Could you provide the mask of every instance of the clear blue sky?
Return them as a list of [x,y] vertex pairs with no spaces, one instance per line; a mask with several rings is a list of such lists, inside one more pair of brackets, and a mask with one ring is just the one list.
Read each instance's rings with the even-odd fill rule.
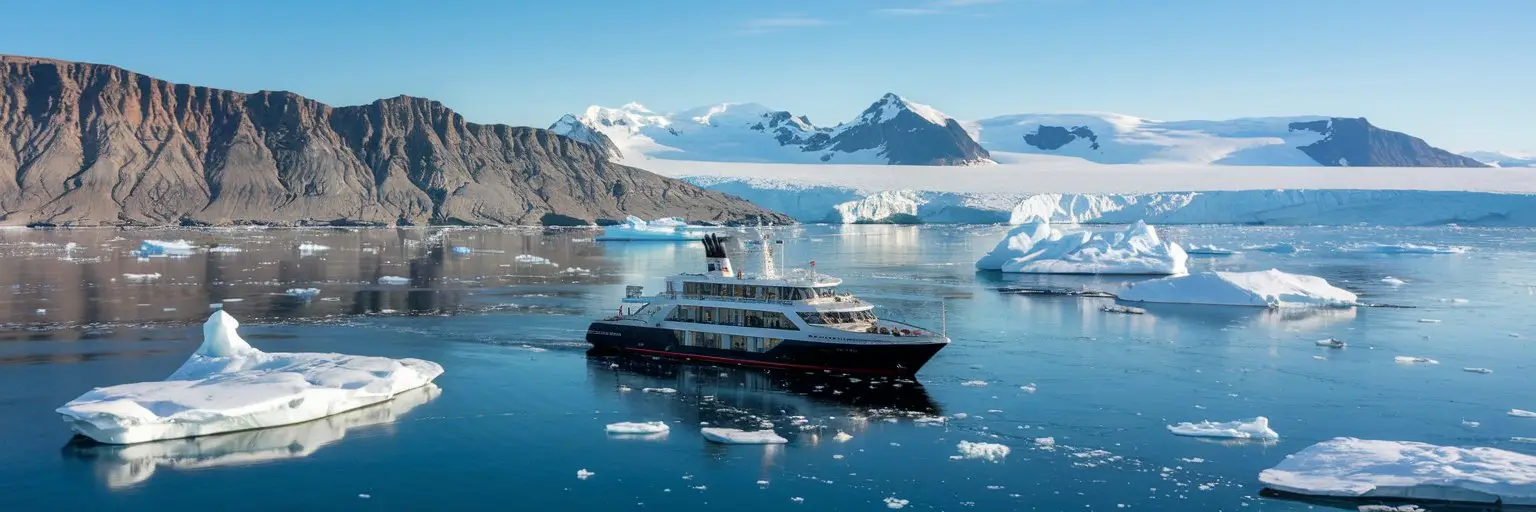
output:
[[357,104],[402,93],[439,99],[473,121],[542,126],[592,103],[614,106],[634,100],[663,112],[723,101],[754,101],[808,116],[824,125],[851,118],[885,91],[896,92],[965,119],[1020,112],[1099,110],[1163,119],[1219,119],[1247,116],[1312,114],[1368,117],[1378,125],[1415,134],[1447,149],[1536,149],[1536,0],[661,0],[264,1],[260,2],[1,0],[0,52],[115,64],[164,79],[238,90],[287,89],[334,105]]

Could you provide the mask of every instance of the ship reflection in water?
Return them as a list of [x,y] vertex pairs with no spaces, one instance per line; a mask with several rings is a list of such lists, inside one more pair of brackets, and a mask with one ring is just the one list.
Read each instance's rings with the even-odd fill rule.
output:
[[384,429],[414,409],[436,398],[442,392],[435,384],[428,385],[398,395],[390,401],[308,422],[293,425],[208,436],[126,445],[102,444],[81,436],[74,437],[63,448],[64,457],[91,462],[97,475],[107,487],[114,489],[133,487],[147,481],[162,467],[178,471],[236,467],[307,457],[321,449],[339,442],[353,429],[376,426]]
[[[652,419],[678,420],[676,425],[729,427],[750,430],[772,428],[785,437],[815,443],[840,431],[862,432],[872,420],[884,418],[929,418],[942,416],[942,409],[930,396],[922,384],[910,379],[708,365],[595,350],[587,352],[589,381],[597,393],[619,392],[632,398],[624,402],[637,410],[628,412]],[[675,400],[652,400],[656,394],[677,395]]]

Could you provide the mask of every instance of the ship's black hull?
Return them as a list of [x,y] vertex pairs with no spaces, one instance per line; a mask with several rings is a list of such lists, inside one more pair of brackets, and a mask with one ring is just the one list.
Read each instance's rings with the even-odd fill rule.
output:
[[813,371],[832,371],[849,373],[895,375],[913,375],[943,347],[945,343],[885,344],[861,344],[805,341],[786,339],[766,352],[755,352],[688,346],[681,344],[672,330],[652,327],[594,322],[587,331],[587,341],[597,349],[622,351],[655,356],[715,363]]

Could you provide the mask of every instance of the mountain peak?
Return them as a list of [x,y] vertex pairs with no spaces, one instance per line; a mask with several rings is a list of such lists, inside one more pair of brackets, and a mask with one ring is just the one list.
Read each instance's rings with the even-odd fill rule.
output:
[[894,119],[903,112],[909,112],[929,122],[939,126],[945,126],[954,119],[930,106],[908,100],[894,93],[887,92],[860,115],[859,123],[883,123]]

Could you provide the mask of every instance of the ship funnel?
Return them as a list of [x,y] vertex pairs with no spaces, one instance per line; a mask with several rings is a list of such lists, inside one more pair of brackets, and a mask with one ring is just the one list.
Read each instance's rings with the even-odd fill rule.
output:
[[708,234],[702,239],[706,252],[707,271],[709,275],[732,276],[735,274],[725,250],[724,243],[724,239],[714,234]]

